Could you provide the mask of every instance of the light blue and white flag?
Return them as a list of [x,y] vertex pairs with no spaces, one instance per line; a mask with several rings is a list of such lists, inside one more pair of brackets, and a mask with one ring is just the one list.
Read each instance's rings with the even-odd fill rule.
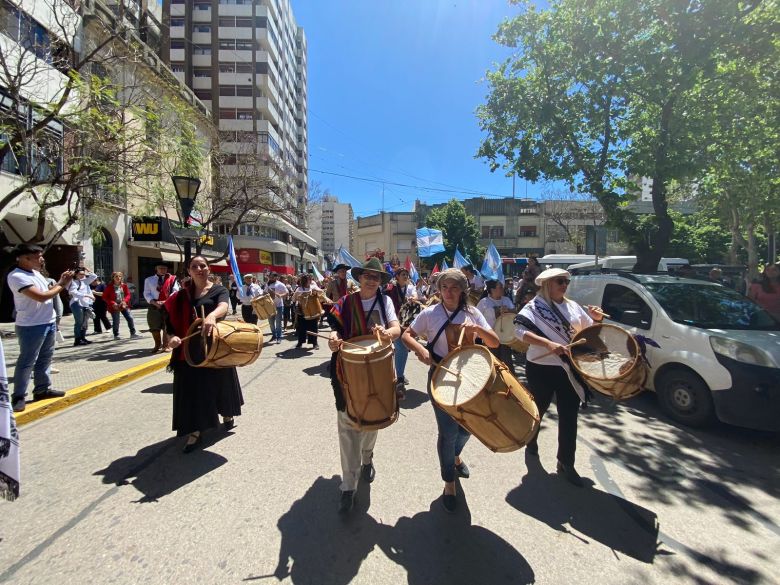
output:
[[471,264],[466,258],[464,258],[460,252],[458,247],[456,246],[453,262],[453,267],[460,269]]
[[228,261],[232,272],[235,279],[236,284],[240,287],[243,281],[242,280],[237,261],[235,253],[233,240],[232,235],[228,235]]
[[321,283],[324,279],[323,275],[320,273],[316,266],[317,265],[312,264],[313,269],[315,278],[317,282]]
[[449,269],[449,267],[446,261],[447,260],[442,260],[441,270],[443,271]]
[[487,280],[497,280],[503,283],[504,279],[501,257],[497,249],[491,241],[486,251],[480,274]]
[[424,227],[416,230],[416,239],[419,257],[430,257],[437,253],[444,252],[445,248],[443,242],[443,231]]
[[335,260],[335,264],[345,264],[351,267],[358,267],[363,264],[358,260],[349,254],[349,252],[341,245],[337,253]]

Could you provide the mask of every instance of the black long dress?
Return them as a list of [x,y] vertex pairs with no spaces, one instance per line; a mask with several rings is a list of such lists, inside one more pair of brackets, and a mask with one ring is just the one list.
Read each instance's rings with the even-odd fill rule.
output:
[[[185,361],[173,361],[173,429],[180,436],[199,431],[201,432],[219,425],[218,415],[229,417],[241,415],[241,407],[244,403],[239,381],[235,367],[225,368],[194,368]],[[214,285],[203,297],[191,301],[196,313],[201,316],[201,306],[207,315],[214,311],[221,302],[229,303],[229,291],[221,285]]]

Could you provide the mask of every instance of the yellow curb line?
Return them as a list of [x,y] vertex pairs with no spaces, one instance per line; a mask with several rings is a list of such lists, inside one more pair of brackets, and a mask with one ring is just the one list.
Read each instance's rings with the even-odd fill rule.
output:
[[164,368],[170,362],[170,353],[147,362],[69,390],[64,397],[31,402],[23,412],[15,414],[17,425],[24,425],[79,403],[115,388],[119,386]]

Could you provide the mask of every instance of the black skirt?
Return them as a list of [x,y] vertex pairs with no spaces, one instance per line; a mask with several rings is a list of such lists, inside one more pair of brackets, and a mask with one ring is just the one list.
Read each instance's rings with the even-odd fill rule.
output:
[[229,417],[241,415],[241,407],[244,403],[236,368],[195,368],[182,361],[173,365],[173,429],[180,436],[199,431],[201,432],[219,425],[218,415]]

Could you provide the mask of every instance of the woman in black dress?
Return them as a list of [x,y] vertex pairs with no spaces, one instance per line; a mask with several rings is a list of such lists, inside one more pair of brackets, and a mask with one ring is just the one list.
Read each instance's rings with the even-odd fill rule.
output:
[[179,436],[188,435],[183,452],[188,453],[194,450],[201,444],[203,432],[219,425],[218,414],[222,416],[225,429],[231,429],[234,425],[234,417],[240,415],[243,401],[240,385],[235,367],[225,368],[195,368],[186,363],[181,342],[194,320],[205,313],[202,334],[208,336],[217,322],[226,316],[229,305],[229,291],[223,286],[210,281],[208,262],[203,256],[196,256],[191,259],[188,269],[190,279],[165,302],[166,322],[169,335],[169,346],[174,350],[169,368],[173,371],[173,428]]

